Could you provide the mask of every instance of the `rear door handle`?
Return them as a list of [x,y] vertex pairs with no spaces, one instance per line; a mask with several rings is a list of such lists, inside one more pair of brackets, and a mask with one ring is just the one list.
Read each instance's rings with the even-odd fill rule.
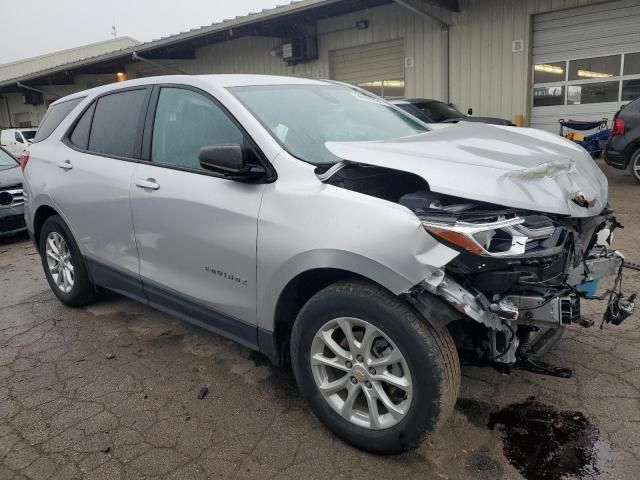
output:
[[137,179],[135,182],[136,186],[143,189],[157,190],[161,187],[160,186],[153,178],[150,178],[145,180],[141,179]]
[[57,166],[62,169],[67,170],[69,170],[73,168],[73,166],[69,160],[65,160],[67,161],[61,162],[63,161],[57,162]]

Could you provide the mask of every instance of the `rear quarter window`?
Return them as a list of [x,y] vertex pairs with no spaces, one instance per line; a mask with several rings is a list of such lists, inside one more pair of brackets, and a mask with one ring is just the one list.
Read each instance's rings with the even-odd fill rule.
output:
[[82,115],[77,122],[69,139],[71,143],[82,150],[86,150],[88,146],[91,124],[96,103],[94,102]]
[[55,104],[50,106],[42,120],[38,129],[33,139],[33,143],[39,142],[48,138],[51,134],[69,114],[85,97],[82,97]]

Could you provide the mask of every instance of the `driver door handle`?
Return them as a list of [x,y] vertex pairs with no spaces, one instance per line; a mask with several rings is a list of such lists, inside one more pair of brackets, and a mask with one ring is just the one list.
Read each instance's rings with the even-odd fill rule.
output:
[[158,190],[160,187],[160,185],[154,181],[156,180],[152,178],[150,178],[145,180],[141,179],[137,179],[135,182],[135,185],[140,188],[145,189],[154,190]]

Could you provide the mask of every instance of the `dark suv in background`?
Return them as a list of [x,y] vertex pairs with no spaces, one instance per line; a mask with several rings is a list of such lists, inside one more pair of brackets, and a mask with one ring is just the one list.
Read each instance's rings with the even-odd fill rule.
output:
[[[514,123],[506,119],[490,117],[477,117],[465,115],[450,104],[435,100],[416,98],[418,99],[392,100],[390,103],[407,112],[425,123],[446,123],[471,122],[509,126],[515,126]],[[469,114],[473,113],[470,108]]]
[[605,160],[607,164],[615,168],[622,169],[628,168],[633,178],[640,183],[640,97],[632,102],[624,106],[615,114],[613,124],[612,134],[607,144],[605,151]]
[[22,185],[23,177],[19,162],[4,148],[0,147],[0,238],[13,236],[19,233],[26,231],[26,226],[24,216],[24,199]]

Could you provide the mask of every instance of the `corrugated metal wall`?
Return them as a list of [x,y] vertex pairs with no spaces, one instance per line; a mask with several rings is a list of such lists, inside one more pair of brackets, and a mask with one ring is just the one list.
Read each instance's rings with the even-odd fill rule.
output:
[[[330,75],[329,51],[397,39],[403,39],[406,57],[414,57],[414,67],[405,68],[405,93],[407,97],[423,97],[441,99],[445,91],[443,83],[442,30],[438,23],[414,13],[395,3],[318,21],[319,59],[291,67],[269,53],[282,42],[275,38],[248,37],[202,47],[196,51],[197,59],[174,62],[179,68],[190,73],[256,73],[304,76],[314,78],[326,78]],[[461,0],[463,11],[453,17],[453,24],[450,29],[450,100],[464,111],[471,107],[476,115],[497,116],[512,119],[519,114],[527,116],[530,91],[531,15],[538,13],[604,2],[600,0]],[[143,74],[148,65],[139,62],[126,67],[130,78]],[[524,52],[511,52],[512,40],[524,40]],[[369,27],[363,30],[355,29],[355,22],[367,19]]]
[[[329,61],[329,51],[395,39],[404,39],[405,55],[414,57],[414,67],[405,69],[406,95],[441,98],[443,90],[442,81],[442,33],[438,24],[431,20],[419,16],[395,4],[391,4],[318,21],[319,59],[290,67],[282,59],[271,55],[270,51],[282,43],[278,38],[248,37],[207,46],[196,51],[197,60],[174,63],[179,68],[190,73],[249,73],[304,76],[311,78],[328,78],[330,70]],[[146,69],[145,65],[133,64],[126,67],[130,78],[135,78],[138,71]],[[368,20],[368,29],[359,30],[354,27],[358,20]]]
[[[584,5],[602,3],[602,0],[461,0],[463,11],[456,16],[455,24],[450,31],[450,71],[451,101],[465,111],[471,107],[476,115],[504,117],[513,120],[516,114],[528,115],[529,84],[530,74],[529,54],[531,46],[530,16],[537,13],[568,8],[578,8]],[[512,53],[512,40],[524,40],[524,52]]]

